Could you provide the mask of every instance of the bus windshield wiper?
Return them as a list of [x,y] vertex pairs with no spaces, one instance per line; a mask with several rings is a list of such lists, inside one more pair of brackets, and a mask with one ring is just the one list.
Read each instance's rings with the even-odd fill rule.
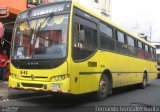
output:
[[[42,30],[42,27],[48,18],[54,15],[53,13],[52,13],[48,15],[43,22],[42,21],[38,27],[37,29],[38,20],[37,19],[36,26],[34,32],[34,39],[37,39],[35,37],[39,36],[39,32],[37,32]],[[48,20],[49,21],[51,18]],[[34,42],[34,44],[35,44],[35,43]]]
[[[55,15],[52,13],[50,13],[45,19],[43,22],[41,22],[39,27],[38,28],[39,31],[43,29],[46,29],[45,28],[46,26],[43,28],[42,27],[48,18],[50,17],[50,18],[48,21],[51,19],[51,16]],[[48,23],[48,22],[47,21],[47,23]]]
[[27,18],[26,17],[25,21],[27,24],[30,29],[31,27],[29,23]]
[[[50,14],[45,19],[43,22],[40,23],[40,25],[38,26],[38,20],[37,19],[36,26],[35,26],[34,35],[32,39],[33,39],[33,44],[35,44],[36,41],[36,37],[39,36],[39,31],[41,31],[42,30],[42,27],[48,18],[50,17],[53,16],[53,13]],[[49,19],[48,21],[51,20]],[[38,27],[37,26],[38,26]]]

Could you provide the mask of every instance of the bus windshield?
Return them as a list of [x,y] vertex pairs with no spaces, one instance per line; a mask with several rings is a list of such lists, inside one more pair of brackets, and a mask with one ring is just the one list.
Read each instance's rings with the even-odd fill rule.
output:
[[68,14],[64,14],[66,15],[62,15],[50,16],[41,18],[24,20],[23,22],[16,23],[15,30],[14,40],[12,52],[12,58],[13,60],[20,59],[18,60],[31,59],[53,59],[62,58],[66,57],[67,47],[67,38],[68,18]]

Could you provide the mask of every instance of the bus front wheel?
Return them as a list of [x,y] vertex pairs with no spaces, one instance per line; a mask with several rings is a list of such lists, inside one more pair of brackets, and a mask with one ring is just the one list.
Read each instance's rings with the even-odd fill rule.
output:
[[105,99],[108,95],[109,94],[109,90],[110,84],[109,86],[109,81],[106,75],[103,74],[101,77],[100,81],[99,82],[99,89],[96,93],[96,100],[101,100]]

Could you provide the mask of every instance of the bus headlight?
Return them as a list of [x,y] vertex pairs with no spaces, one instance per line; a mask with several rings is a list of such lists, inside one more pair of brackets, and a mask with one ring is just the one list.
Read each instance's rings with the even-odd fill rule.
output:
[[62,75],[61,78],[63,80],[67,79],[66,78],[66,75]]
[[59,80],[59,76],[55,76],[54,78],[56,82],[57,81]]
[[65,75],[54,76],[51,80],[52,81],[61,81],[66,79],[70,77],[71,76],[67,74]]

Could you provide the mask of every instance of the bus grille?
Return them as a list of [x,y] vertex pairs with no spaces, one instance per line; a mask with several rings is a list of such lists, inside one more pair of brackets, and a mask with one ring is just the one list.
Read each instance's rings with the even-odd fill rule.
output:
[[34,78],[33,80],[31,76],[21,76],[21,80],[25,80],[38,81],[48,81],[49,80],[47,76],[34,76]]
[[43,86],[43,84],[34,84],[26,83],[22,83],[22,86],[25,87],[31,87],[38,88],[42,88]]

